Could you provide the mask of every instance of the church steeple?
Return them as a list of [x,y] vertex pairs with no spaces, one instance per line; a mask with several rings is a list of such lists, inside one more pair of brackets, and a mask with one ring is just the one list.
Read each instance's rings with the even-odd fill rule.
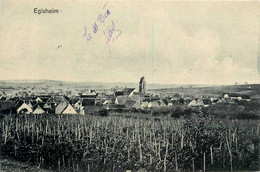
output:
[[139,92],[143,92],[145,95],[146,91],[146,82],[144,77],[145,76],[141,77],[139,84]]

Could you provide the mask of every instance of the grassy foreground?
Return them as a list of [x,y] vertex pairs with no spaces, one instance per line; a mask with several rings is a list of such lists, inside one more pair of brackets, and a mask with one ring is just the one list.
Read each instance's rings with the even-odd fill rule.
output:
[[67,171],[124,171],[128,169],[134,171],[147,171],[212,170],[230,171],[233,170],[259,170],[259,120],[243,120],[221,119],[199,116],[192,116],[186,119],[175,119],[167,116],[161,117],[141,117],[145,115],[143,114],[136,118],[131,118],[130,115],[101,117],[98,116],[42,115],[7,115],[2,119],[1,128],[2,135],[1,144],[1,153],[6,156],[12,157],[17,160],[31,163],[41,168],[54,170]]

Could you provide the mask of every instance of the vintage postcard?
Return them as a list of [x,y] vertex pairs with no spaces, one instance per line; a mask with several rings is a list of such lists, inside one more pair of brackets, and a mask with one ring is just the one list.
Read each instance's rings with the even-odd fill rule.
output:
[[1,171],[68,171],[105,172],[202,171],[260,171],[259,149],[260,145],[260,3],[256,1],[128,1],[40,0],[1,0],[0,5],[0,144]]

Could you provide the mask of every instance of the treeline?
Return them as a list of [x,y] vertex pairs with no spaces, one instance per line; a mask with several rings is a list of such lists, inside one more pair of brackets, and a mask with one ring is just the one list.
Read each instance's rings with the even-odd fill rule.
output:
[[121,114],[127,113],[156,116],[170,116],[174,118],[190,118],[190,117],[195,115],[204,116],[211,116],[217,118],[240,119],[260,119],[260,103],[256,102],[242,102],[238,104],[220,104],[212,105],[208,107],[189,107],[186,105],[180,105],[169,107],[150,109],[118,109],[108,110],[104,109],[91,114],[92,115],[104,116],[108,116],[112,113],[123,113]]
[[211,106],[207,108],[202,108],[201,111],[203,114],[207,116],[210,115],[214,117],[220,118],[239,119],[260,119],[260,104],[252,103],[247,103],[246,105],[232,104],[234,105],[226,104],[221,104],[213,106]]

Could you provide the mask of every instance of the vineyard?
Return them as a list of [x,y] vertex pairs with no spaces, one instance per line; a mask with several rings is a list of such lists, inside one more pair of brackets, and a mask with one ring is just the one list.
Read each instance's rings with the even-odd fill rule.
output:
[[195,117],[175,119],[167,116],[161,117],[142,117],[140,113],[140,117],[136,118],[124,116],[119,117],[112,116],[102,117],[98,116],[42,115],[8,115],[3,118],[1,122],[1,154],[8,156],[20,161],[29,162],[41,168],[59,171],[124,171],[128,170],[137,171],[218,171],[259,170],[259,120],[242,120],[220,119],[199,116]]

